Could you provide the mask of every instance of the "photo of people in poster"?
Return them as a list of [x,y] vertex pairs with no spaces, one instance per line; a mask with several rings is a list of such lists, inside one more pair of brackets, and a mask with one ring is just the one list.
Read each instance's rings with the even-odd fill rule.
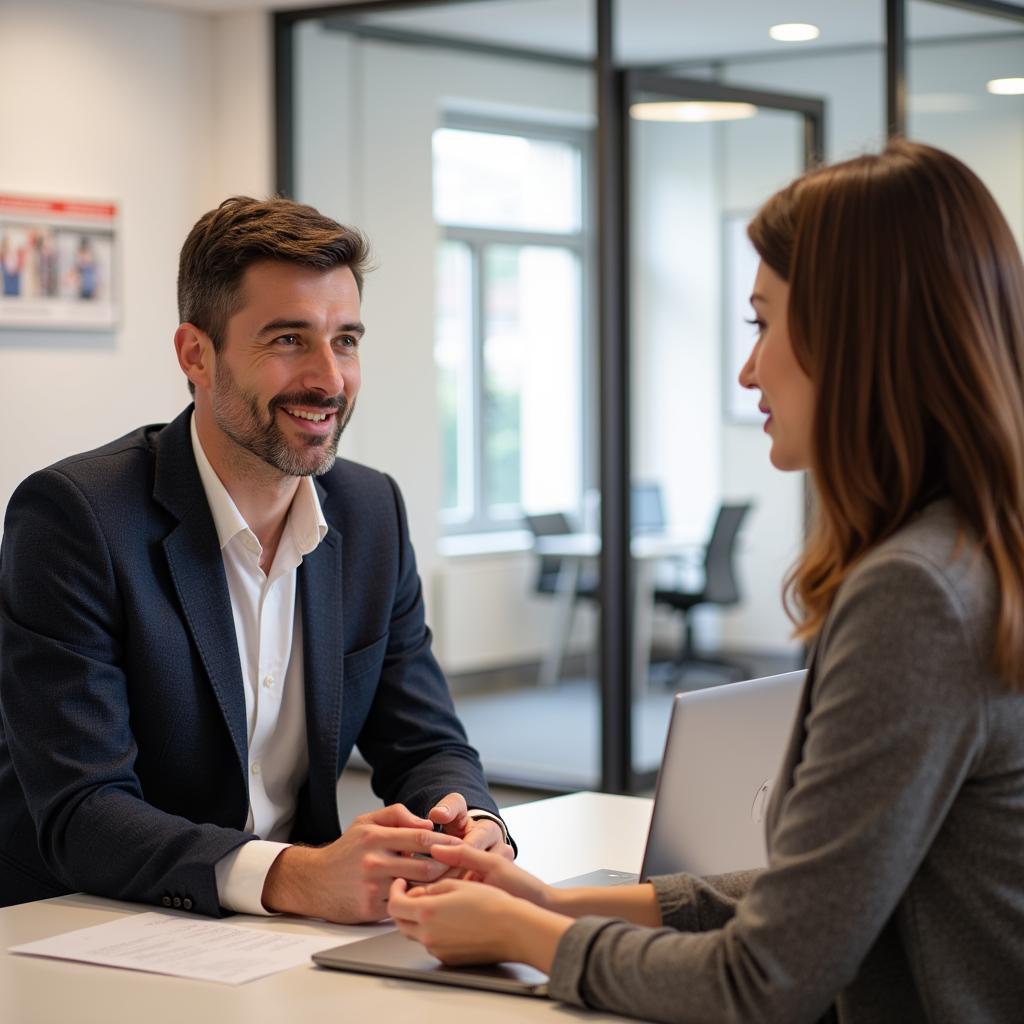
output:
[[63,200],[0,194],[0,327],[34,327],[96,329],[110,328],[116,323],[115,254],[116,207],[110,203]]

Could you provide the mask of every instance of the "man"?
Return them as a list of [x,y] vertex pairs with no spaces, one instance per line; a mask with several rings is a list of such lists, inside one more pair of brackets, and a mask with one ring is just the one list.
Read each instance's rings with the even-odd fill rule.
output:
[[[401,497],[390,477],[335,458],[339,437],[352,413],[360,384],[361,288],[368,254],[362,237],[304,205],[235,197],[199,219],[181,250],[176,352],[196,402],[170,424],[144,427],[95,451],[72,457],[27,478],[10,500],[0,561],[0,906],[77,890],[211,914],[289,912],[348,922],[380,919],[392,879],[435,880],[444,869],[424,854],[432,844],[465,842],[511,856],[506,835],[433,655]],[[341,836],[334,786],[355,743],[372,767],[374,790],[391,806],[361,817]]]

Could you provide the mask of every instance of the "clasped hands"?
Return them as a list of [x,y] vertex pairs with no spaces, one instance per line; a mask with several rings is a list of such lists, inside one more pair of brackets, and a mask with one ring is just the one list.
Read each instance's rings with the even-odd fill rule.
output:
[[502,857],[464,844],[433,846],[430,856],[450,870],[440,881],[411,887],[404,878],[396,878],[391,885],[387,910],[403,934],[421,943],[432,955],[451,965],[513,961],[527,963],[549,974],[560,938],[572,924],[573,916],[565,914],[559,892]]
[[[461,874],[462,869],[429,856],[437,847],[463,847],[478,852],[488,851],[504,862],[512,860],[512,849],[504,842],[501,828],[494,820],[470,818],[464,796],[455,792],[440,800],[423,819],[399,803],[357,817],[340,838],[322,847],[289,846],[278,856],[267,875],[261,899],[266,910],[321,918],[338,923],[376,922],[386,917],[390,886],[397,880],[421,884],[435,882],[450,874]],[[444,831],[434,832],[435,823],[442,826]]]

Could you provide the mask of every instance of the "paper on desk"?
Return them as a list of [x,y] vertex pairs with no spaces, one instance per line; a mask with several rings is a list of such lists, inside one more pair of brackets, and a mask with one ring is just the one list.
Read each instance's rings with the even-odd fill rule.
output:
[[339,944],[339,937],[299,935],[147,912],[10,948],[10,952],[113,966],[129,969],[232,984],[239,984],[307,963],[313,953]]

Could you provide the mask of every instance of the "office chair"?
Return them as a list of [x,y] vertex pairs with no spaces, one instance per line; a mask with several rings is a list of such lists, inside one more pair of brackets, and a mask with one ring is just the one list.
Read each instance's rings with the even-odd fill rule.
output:
[[[559,512],[523,516],[525,523],[535,539],[543,537],[567,535],[575,532],[566,514]],[[556,594],[563,561],[560,556],[541,555],[539,559],[539,569],[534,588],[537,593]],[[576,588],[577,598],[597,599],[597,572],[584,568],[580,573]]]
[[729,670],[732,675],[741,678],[750,674],[748,668],[737,663],[702,655],[695,649],[692,610],[699,605],[733,606],[740,602],[741,596],[734,566],[734,556],[737,538],[743,521],[752,507],[752,502],[737,504],[723,504],[719,509],[710,539],[705,549],[703,586],[699,590],[673,589],[655,589],[655,603],[669,607],[681,613],[683,618],[683,636],[679,651],[674,661],[676,668],[673,683],[689,665],[701,665]]

